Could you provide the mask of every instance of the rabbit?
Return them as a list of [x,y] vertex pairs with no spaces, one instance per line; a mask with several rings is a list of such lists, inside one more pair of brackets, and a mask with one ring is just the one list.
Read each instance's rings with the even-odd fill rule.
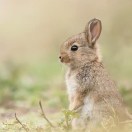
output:
[[100,36],[102,29],[102,25],[100,20],[95,18],[91,20],[90,20],[86,26],[84,31],[83,32],[73,36],[65,41],[61,46],[60,49],[60,55],[59,57],[61,62],[67,65],[66,79],[66,83],[69,101],[70,102],[69,106],[69,110],[75,111],[75,112],[79,114],[79,117],[72,120],[72,127],[75,128],[83,127],[87,127],[89,122],[91,122],[95,125],[100,123],[106,119],[107,119],[115,113],[121,117],[121,119],[125,119],[126,117],[125,113],[125,109],[122,98],[116,87],[115,83],[110,77],[105,68],[103,64],[102,59],[100,52],[99,45],[97,41]]

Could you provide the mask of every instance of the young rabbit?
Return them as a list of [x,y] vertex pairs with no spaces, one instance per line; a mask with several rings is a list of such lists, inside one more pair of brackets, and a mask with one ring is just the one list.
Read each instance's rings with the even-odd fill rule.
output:
[[97,124],[108,118],[114,114],[116,113],[119,117],[124,118],[125,116],[125,110],[122,101],[122,99],[118,91],[115,86],[115,84],[111,79],[106,71],[102,62],[99,50],[99,44],[97,43],[96,42],[100,35],[102,28],[101,21],[97,19],[91,19],[86,26],[85,31],[70,38],[65,42],[61,45],[60,54],[60,61],[68,66],[68,68],[66,76],[66,82],[69,99],[70,102],[69,109],[72,110],[76,111],[80,116],[77,118],[73,119],[72,124],[73,128],[80,127],[80,126],[85,128],[90,120],[93,124]]

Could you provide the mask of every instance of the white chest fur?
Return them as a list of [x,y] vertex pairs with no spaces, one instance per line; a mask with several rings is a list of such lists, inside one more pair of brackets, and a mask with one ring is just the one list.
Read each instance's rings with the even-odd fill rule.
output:
[[82,108],[81,116],[85,117],[83,118],[89,118],[87,117],[92,118],[93,114],[92,115],[94,104],[93,99],[88,96],[86,96],[84,100],[84,104]]
[[74,95],[77,88],[76,75],[76,74],[69,75],[69,70],[66,74],[66,83],[68,94],[69,96],[73,96]]

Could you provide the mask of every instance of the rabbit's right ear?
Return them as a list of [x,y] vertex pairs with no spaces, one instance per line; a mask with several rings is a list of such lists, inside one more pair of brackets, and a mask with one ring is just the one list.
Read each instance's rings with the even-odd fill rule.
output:
[[97,19],[93,18],[95,19],[90,20],[86,26],[85,31],[85,35],[90,47],[93,47],[95,44],[101,33],[102,28],[101,21]]

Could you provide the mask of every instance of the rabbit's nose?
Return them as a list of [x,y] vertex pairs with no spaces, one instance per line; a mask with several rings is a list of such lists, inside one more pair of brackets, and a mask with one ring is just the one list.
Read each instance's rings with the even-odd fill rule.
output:
[[59,60],[60,59],[63,57],[59,56]]
[[60,61],[63,62],[63,56],[59,56]]
[[63,57],[61,56],[59,56],[60,61],[63,62]]

